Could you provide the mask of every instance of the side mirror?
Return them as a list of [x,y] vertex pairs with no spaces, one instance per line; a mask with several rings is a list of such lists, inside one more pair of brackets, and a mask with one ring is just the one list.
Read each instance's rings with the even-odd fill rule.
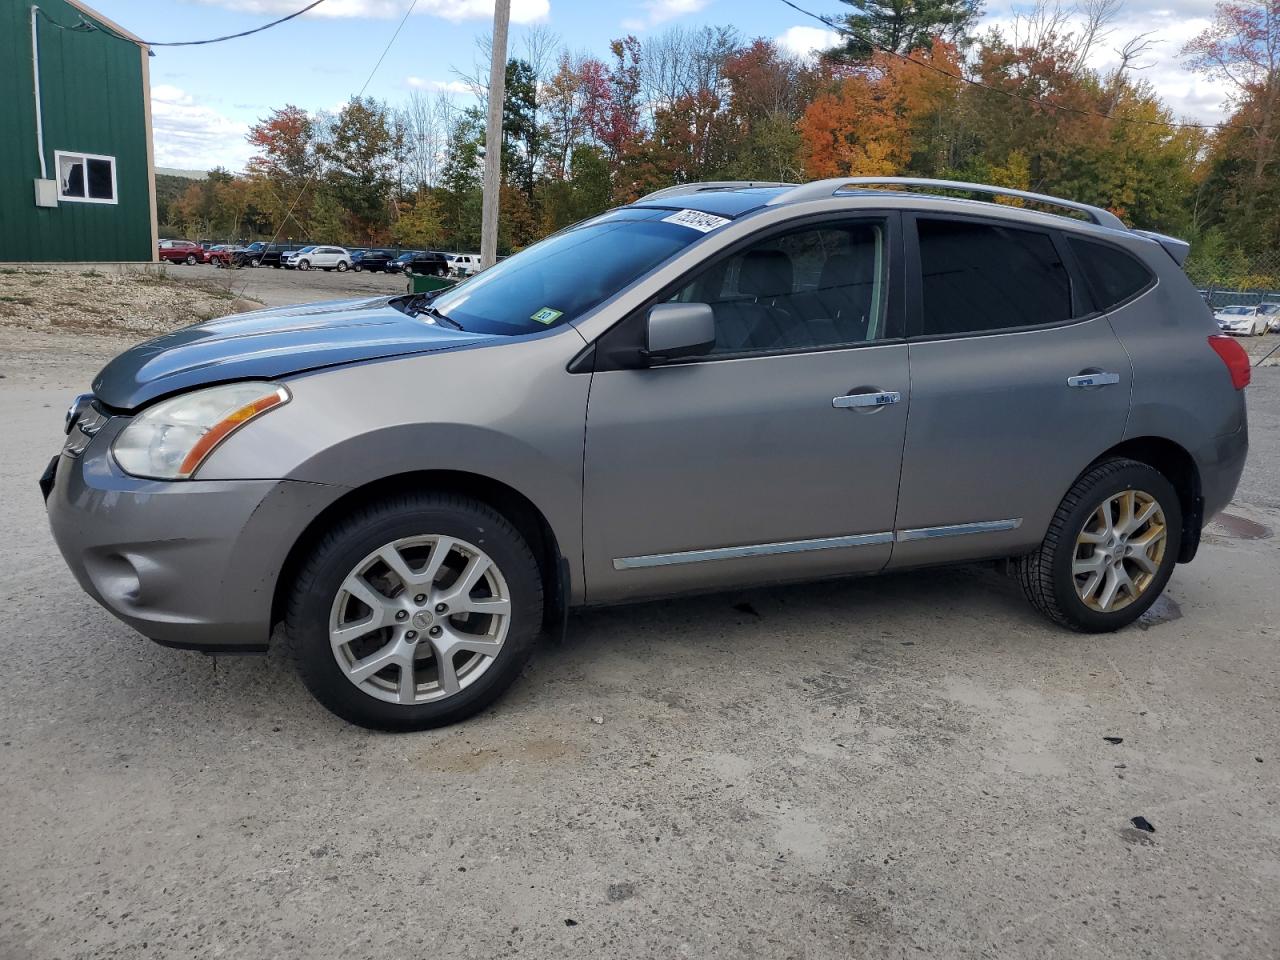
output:
[[668,302],[654,305],[649,311],[646,320],[646,347],[641,353],[649,364],[661,363],[678,358],[705,355],[714,347],[716,338],[714,316],[711,306],[705,303],[684,303]]

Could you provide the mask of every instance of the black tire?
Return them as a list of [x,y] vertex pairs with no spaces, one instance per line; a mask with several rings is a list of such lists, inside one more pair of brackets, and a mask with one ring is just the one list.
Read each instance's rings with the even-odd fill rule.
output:
[[190,266],[190,265],[194,265],[198,262],[196,256],[193,254],[188,254],[185,259],[185,263]]
[[338,272],[346,272],[348,268],[347,262],[343,261],[339,261],[336,267]]
[[252,268],[258,268],[261,264],[261,259],[254,257],[256,258],[252,258],[248,261],[248,265]]
[[[505,517],[483,503],[452,494],[418,494],[399,496],[364,507],[337,523],[308,553],[308,560],[295,579],[285,617],[285,629],[301,678],[316,699],[340,717],[366,728],[393,731],[420,730],[457,722],[480,711],[499,697],[519,674],[532,651],[542,626],[542,583],[538,564],[527,542]],[[438,534],[460,538],[482,548],[499,568],[511,594],[511,622],[501,650],[485,672],[454,695],[438,701],[406,705],[382,701],[366,693],[349,680],[338,664],[329,642],[329,621],[332,605],[343,579],[367,554],[399,538],[424,534]]]
[[351,268],[355,272],[362,272],[364,268],[361,263],[354,263]]
[[[1091,633],[1111,632],[1123,628],[1141,616],[1161,594],[1171,576],[1180,548],[1182,513],[1177,491],[1163,474],[1147,464],[1124,458],[1114,458],[1097,463],[1078,479],[1061,503],[1038,550],[1014,561],[1014,573],[1029,601],[1049,619],[1072,630]],[[1089,607],[1078,595],[1072,570],[1078,536],[1094,513],[1109,497],[1127,490],[1141,490],[1156,499],[1165,516],[1166,536],[1164,554],[1155,574],[1139,596],[1117,610],[1103,612]]]
[[310,263],[305,260],[299,260],[295,266],[298,270],[302,271],[306,271],[310,269]]

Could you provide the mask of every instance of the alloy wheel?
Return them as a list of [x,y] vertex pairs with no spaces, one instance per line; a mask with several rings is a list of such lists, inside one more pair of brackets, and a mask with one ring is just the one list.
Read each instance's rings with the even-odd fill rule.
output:
[[1096,611],[1107,613],[1122,609],[1141,597],[1154,580],[1164,559],[1168,530],[1164,512],[1156,498],[1146,492],[1131,489],[1114,494],[1101,503],[1088,518],[1076,539],[1072,570],[1077,595],[1086,606]]
[[494,663],[509,632],[512,604],[507,582],[494,561],[480,548],[459,538],[430,535],[397,539],[368,554],[346,575],[331,607],[329,636],[332,652],[347,679],[366,694],[386,702],[408,705],[443,700],[476,682]]

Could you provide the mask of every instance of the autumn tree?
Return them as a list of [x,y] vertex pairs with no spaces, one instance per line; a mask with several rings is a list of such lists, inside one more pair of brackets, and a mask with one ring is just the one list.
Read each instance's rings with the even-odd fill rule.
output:
[[396,182],[397,164],[403,149],[403,136],[390,122],[390,115],[385,105],[372,98],[351,98],[333,120],[316,151],[325,165],[324,178],[327,191],[346,213],[350,232],[361,237],[386,220],[388,204]]
[[1213,146],[1213,168],[1224,190],[1222,214],[1236,221],[1235,228],[1255,244],[1274,242],[1280,232],[1280,189],[1275,182],[1274,165],[1277,158],[1277,111],[1280,106],[1280,0],[1242,0],[1217,4],[1212,24],[1183,48],[1184,56],[1191,68],[1228,84],[1234,113]]

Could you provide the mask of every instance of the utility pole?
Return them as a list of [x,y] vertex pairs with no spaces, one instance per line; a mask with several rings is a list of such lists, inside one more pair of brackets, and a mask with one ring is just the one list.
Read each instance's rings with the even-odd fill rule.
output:
[[485,150],[485,162],[483,192],[481,252],[481,269],[488,268],[496,262],[496,255],[501,174],[502,127],[510,0],[496,0],[495,4]]

